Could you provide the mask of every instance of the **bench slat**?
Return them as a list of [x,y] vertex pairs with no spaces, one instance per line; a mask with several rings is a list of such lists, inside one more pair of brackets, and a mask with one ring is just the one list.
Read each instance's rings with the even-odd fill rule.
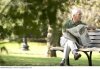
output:
[[51,47],[50,50],[63,50],[65,48],[61,47]]
[[81,48],[78,50],[83,51],[100,51],[100,48],[94,47],[92,48]]
[[[79,51],[100,51],[100,48],[94,47],[92,48],[80,48]],[[64,48],[62,47],[51,47],[50,50],[59,50],[63,51]]]
[[100,38],[100,36],[90,36],[89,35],[90,39],[95,39],[99,40]]
[[91,47],[99,47],[100,49],[100,44],[93,43],[92,42]]
[[100,32],[91,32],[87,33],[90,35],[94,35],[97,36],[95,35],[100,36]]
[[100,44],[100,40],[91,40],[91,43],[95,43],[96,45],[96,43]]

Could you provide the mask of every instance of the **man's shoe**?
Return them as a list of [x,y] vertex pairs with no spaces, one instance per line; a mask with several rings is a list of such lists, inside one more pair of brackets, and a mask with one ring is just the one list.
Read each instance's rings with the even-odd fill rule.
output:
[[60,62],[60,66],[64,66],[65,64],[65,59]]
[[81,54],[76,53],[74,56],[74,59],[77,60],[81,57]]
[[60,63],[60,66],[64,66],[64,63]]

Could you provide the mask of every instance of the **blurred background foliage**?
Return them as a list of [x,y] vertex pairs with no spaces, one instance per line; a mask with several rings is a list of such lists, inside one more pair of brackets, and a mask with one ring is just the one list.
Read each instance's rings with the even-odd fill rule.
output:
[[[82,20],[86,23],[92,26],[92,25],[98,27],[96,28],[100,28],[100,1],[98,0],[0,0],[0,38],[4,39],[5,38],[9,39],[10,40],[14,39],[21,38],[25,35],[25,36],[32,37],[35,39],[40,38],[46,38],[47,36],[48,30],[48,26],[56,30],[53,31],[57,31],[61,36],[61,28],[62,24],[66,18],[68,18],[70,14],[69,14],[71,9],[75,6],[77,6],[81,8],[83,12],[83,16]],[[52,32],[55,34],[58,34],[54,32]]]

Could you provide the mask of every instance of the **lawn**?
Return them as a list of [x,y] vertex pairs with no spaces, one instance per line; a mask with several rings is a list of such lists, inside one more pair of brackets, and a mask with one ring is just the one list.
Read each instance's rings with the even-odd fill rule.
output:
[[56,65],[57,66],[59,64],[60,58],[47,58],[33,57],[27,57],[13,56],[2,56],[4,61],[5,61],[5,63],[1,63],[2,66],[55,66]]
[[[30,42],[27,44],[31,47],[28,48],[31,50],[27,51],[23,51],[21,46],[22,45],[15,42],[0,42],[0,46],[5,46],[7,48],[8,52],[8,54],[5,53],[7,52],[1,52],[0,55],[0,59],[3,59],[1,60],[0,61],[0,65],[3,66],[59,66],[60,60],[61,62],[61,58],[63,55],[63,53],[59,51],[57,51],[57,57],[54,57],[50,58],[52,57],[47,57],[47,48],[46,43],[44,43]],[[83,55],[82,56],[79,60],[75,61],[73,58],[73,56],[70,52],[70,62],[72,66],[88,66],[87,58],[85,54],[81,52],[79,52]],[[100,53],[98,52],[93,52],[92,58],[93,60],[93,66],[100,66]]]

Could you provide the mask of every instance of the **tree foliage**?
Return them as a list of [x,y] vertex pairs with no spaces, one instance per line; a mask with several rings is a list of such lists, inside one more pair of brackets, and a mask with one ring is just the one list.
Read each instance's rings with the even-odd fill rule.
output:
[[64,6],[69,4],[65,2],[69,1],[67,0],[16,0],[18,1],[14,0],[10,0],[5,4],[7,5],[3,5],[6,7],[3,7],[3,11],[2,9],[1,14],[5,15],[4,16],[4,19],[2,16],[2,21],[1,23],[3,27],[4,28],[8,29],[9,32],[19,36],[28,35],[28,36],[33,35],[33,37],[37,37],[46,36],[48,25],[48,24],[52,26],[56,26],[58,24],[57,21],[58,20],[57,17],[58,10],[62,11],[63,13],[65,10]]

